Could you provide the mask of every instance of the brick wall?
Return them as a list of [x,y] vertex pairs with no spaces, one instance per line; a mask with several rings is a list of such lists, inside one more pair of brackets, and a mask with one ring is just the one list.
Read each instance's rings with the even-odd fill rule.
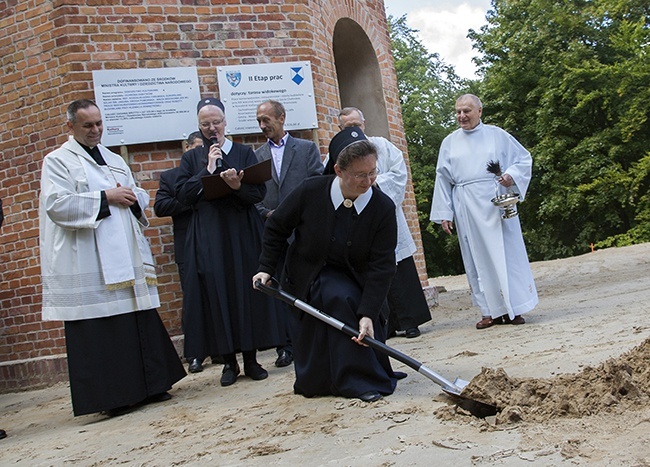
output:
[[[93,98],[92,70],[197,66],[202,95],[218,95],[216,67],[226,65],[311,60],[319,121],[318,140],[323,155],[331,138],[337,132],[336,117],[340,105],[331,45],[334,28],[339,18],[351,18],[365,30],[379,58],[392,141],[407,155],[383,1],[335,0],[328,2],[305,0],[226,0],[218,2],[203,0],[62,0],[0,1],[1,92],[0,97],[0,196],[4,204],[5,221],[0,238],[0,392],[40,386],[66,378],[64,333],[61,322],[43,322],[40,318],[41,293],[37,219],[40,170],[43,157],[66,140],[64,107],[76,98]],[[151,226],[146,230],[156,260],[162,305],[159,311],[170,334],[179,342],[181,297],[175,264],[170,219],[158,219],[150,210]],[[182,152],[180,141],[128,146],[131,167],[142,187],[150,191],[153,202],[160,172],[175,166]],[[408,192],[404,208],[417,242],[421,246],[412,188]],[[256,134],[235,140],[256,146],[263,141]],[[423,254],[415,255],[423,282],[426,278]],[[312,139],[311,131],[296,136]]]

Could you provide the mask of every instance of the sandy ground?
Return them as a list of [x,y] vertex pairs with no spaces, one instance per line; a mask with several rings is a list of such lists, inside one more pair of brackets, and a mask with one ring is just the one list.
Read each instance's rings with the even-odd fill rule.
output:
[[[537,309],[526,315],[527,323],[522,326],[502,325],[479,331],[474,326],[480,314],[471,305],[465,276],[435,278],[434,285],[446,287],[431,322],[421,327],[422,336],[416,339],[394,338],[387,342],[447,378],[472,380],[483,371],[539,387],[564,389],[559,396],[567,402],[561,410],[546,412],[532,402],[523,408],[501,393],[504,409],[519,416],[476,418],[457,410],[452,399],[430,380],[395,361],[395,368],[409,373],[392,395],[372,404],[332,397],[308,399],[292,394],[293,368],[274,368],[274,351],[260,353],[260,362],[269,370],[270,378],[258,383],[242,376],[233,387],[219,387],[220,365],[207,365],[203,373],[188,376],[172,389],[173,400],[143,407],[120,417],[110,418],[100,415],[72,417],[68,386],[63,384],[44,390],[0,395],[0,426],[10,435],[0,442],[0,465],[119,465],[164,466],[187,465],[299,465],[364,466],[419,465],[531,465],[650,466],[650,387],[646,386],[650,373],[650,357],[637,351],[650,335],[648,316],[650,292],[650,243],[631,247],[603,250],[577,257],[532,264],[541,300]],[[602,369],[605,362],[628,373],[626,390],[615,384],[610,395],[598,396],[591,407],[585,407],[597,392],[590,386],[612,378]],[[580,414],[570,410],[573,400],[582,402]],[[509,381],[512,392],[523,387]]]

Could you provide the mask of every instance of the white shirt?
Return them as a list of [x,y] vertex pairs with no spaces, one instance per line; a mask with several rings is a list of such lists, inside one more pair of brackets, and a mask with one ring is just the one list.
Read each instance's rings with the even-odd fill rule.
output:
[[275,144],[272,140],[268,140],[273,161],[276,172],[279,178],[281,173],[282,163],[283,156],[289,134],[285,133],[279,144]]

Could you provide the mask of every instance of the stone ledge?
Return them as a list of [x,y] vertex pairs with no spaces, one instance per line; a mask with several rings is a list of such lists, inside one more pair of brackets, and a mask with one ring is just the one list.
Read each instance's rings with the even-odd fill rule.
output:
[[439,296],[437,287],[431,285],[423,287],[423,291],[428,304],[430,309],[434,308],[434,307],[438,306],[439,302]]

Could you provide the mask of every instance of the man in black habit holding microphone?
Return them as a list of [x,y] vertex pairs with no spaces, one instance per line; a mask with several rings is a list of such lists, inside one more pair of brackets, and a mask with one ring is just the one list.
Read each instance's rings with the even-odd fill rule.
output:
[[[216,98],[206,98],[197,103],[198,121],[204,145],[183,154],[176,186],[177,197],[180,202],[192,207],[193,214],[187,233],[185,248],[185,278],[183,328],[185,336],[185,358],[202,360],[207,356],[222,355],[225,363],[220,382],[222,386],[233,385],[241,371],[236,358],[236,353],[243,353],[243,373],[256,381],[264,379],[269,375],[256,360],[256,350],[276,347],[281,341],[276,305],[272,299],[251,289],[249,279],[256,271],[260,252],[263,223],[254,205],[263,199],[266,192],[265,184],[242,183],[243,169],[257,163],[257,159],[251,147],[233,142],[225,137],[226,122],[223,104]],[[218,174],[228,187],[226,195],[208,200],[204,195],[202,177]]]

